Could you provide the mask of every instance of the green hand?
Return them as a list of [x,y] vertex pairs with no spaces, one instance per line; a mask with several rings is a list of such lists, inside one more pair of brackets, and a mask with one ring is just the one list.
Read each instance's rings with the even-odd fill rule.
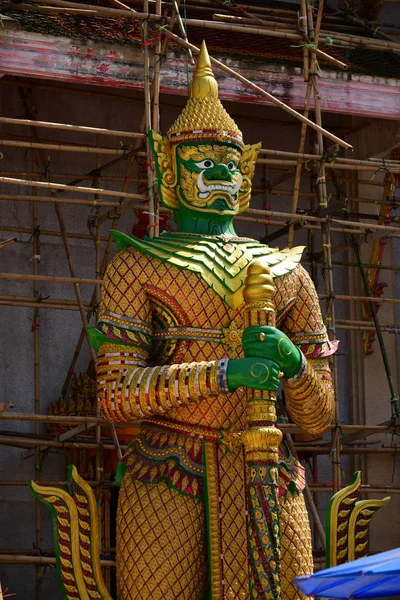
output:
[[271,360],[275,362],[283,373],[285,378],[291,378],[299,372],[302,362],[302,356],[300,351],[283,332],[276,328],[267,326],[254,326],[246,329],[243,334],[242,344],[245,357],[257,357]]
[[280,385],[279,376],[280,370],[278,365],[273,361],[263,358],[248,357],[250,358],[230,359],[228,363],[227,372],[227,384],[230,391],[234,391],[239,387],[243,386],[259,390],[265,390],[276,391]]

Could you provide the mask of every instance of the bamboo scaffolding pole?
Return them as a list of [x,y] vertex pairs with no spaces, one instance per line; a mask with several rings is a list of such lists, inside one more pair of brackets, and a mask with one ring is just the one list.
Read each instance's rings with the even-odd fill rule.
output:
[[[300,158],[304,153],[307,129],[307,123],[303,122],[301,126],[299,148],[296,159],[297,158],[293,192],[292,205],[292,213],[296,213],[298,204],[300,189],[303,164]],[[313,53],[307,74],[308,85],[307,86],[304,110],[304,116],[308,117],[310,108],[311,98],[313,87],[312,83],[316,66],[316,55]],[[318,47],[319,37],[322,18],[322,9],[318,11],[316,27],[314,35],[314,43],[316,47]],[[293,244],[294,232],[294,223],[289,226],[287,246],[291,248]],[[304,7],[304,17],[305,19],[308,11]],[[308,30],[308,21],[306,19],[307,27]],[[322,0],[321,1],[321,6],[323,6]]]
[[[0,554],[0,564],[15,564],[19,565],[23,564],[42,565],[56,565],[56,558],[52,557],[38,556],[28,556],[9,554]],[[100,559],[100,565],[103,567],[115,567],[116,563],[112,560]]]
[[[268,219],[272,217],[279,217],[283,219],[293,219],[297,221],[301,221],[313,223],[324,223],[331,222],[337,225],[343,225],[347,231],[351,231],[353,227],[360,230],[365,229],[369,231],[373,231],[382,232],[383,235],[388,236],[395,234],[400,234],[400,226],[381,225],[373,223],[368,223],[360,221],[355,221],[326,217],[318,217],[301,213],[289,213],[278,211],[259,209],[249,209],[245,214],[252,215],[257,215],[264,216]],[[249,221],[249,217],[236,217],[236,220],[244,220]],[[88,280],[87,282],[92,282],[92,280]],[[88,239],[92,239],[90,235]]]
[[[394,486],[388,487],[369,485],[360,485],[360,491],[362,495],[371,494],[400,494],[400,488]],[[311,488],[313,492],[322,493],[327,493],[331,492],[331,485],[326,485],[315,483],[317,484],[310,484],[310,488]]]
[[[287,219],[293,219],[302,224],[302,228],[306,229],[319,230],[319,227],[304,224],[310,222],[321,223],[329,221],[329,217],[317,217],[300,213],[295,214],[291,213],[283,213],[276,211],[257,209],[249,209],[246,214],[250,215],[257,214],[264,216],[265,219],[248,216],[239,216],[234,219],[237,221],[250,222],[273,225],[279,227],[287,224]],[[345,221],[335,218],[331,220],[333,224],[332,232],[348,233],[352,233],[365,236],[365,232],[382,232],[382,237],[398,238],[400,235],[400,227],[390,226],[385,226],[372,223],[367,223],[355,221]],[[0,231],[8,231],[24,233],[33,233],[32,229],[10,226],[0,226]],[[67,232],[67,237],[92,240],[92,235]],[[46,235],[60,237],[58,232],[43,230],[40,235]],[[279,216],[286,219],[285,221],[271,221],[272,216]],[[102,237],[101,240],[106,242],[107,238]],[[92,280],[88,280],[87,283],[92,283]],[[339,224],[342,227],[334,227]],[[146,207],[141,204],[140,208]]]
[[[99,450],[99,445],[95,442],[84,442],[80,441],[66,442],[60,442],[52,440],[10,437],[0,436],[0,445],[15,446],[21,446],[25,448],[37,447],[52,448],[61,448],[68,449],[72,448],[79,449],[86,449]],[[101,443],[101,448],[105,450],[114,450],[114,444]],[[125,450],[129,447],[126,445],[120,446]]]
[[[361,203],[388,206],[393,206],[393,202],[387,201],[383,201],[378,199],[359,197],[358,198],[349,196],[346,195],[347,200],[354,202]],[[272,188],[269,193],[273,196],[292,196],[292,190],[288,189],[284,189]],[[303,198],[307,198],[314,197],[315,193],[300,191],[299,196]],[[261,193],[264,191],[260,188],[253,188],[254,194]],[[371,218],[379,219],[378,215],[370,213]],[[332,200],[337,198],[337,194],[332,194],[331,196]],[[295,213],[300,215],[303,213]]]
[[145,134],[141,133],[92,127],[45,121],[37,121],[29,119],[24,119],[4,117],[0,117],[0,123],[7,124],[25,126],[31,126],[61,130],[80,133],[92,133],[98,135],[103,135],[121,137],[125,137],[137,139],[145,139]]
[[[370,301],[376,304],[384,303],[395,304],[400,304],[400,298],[371,297],[365,296],[343,295],[335,294],[335,300],[368,302]],[[325,294],[320,294],[319,297],[321,299],[326,299],[329,297]]]
[[247,214],[265,215],[267,217],[281,217],[287,219],[301,220],[318,223],[327,223],[331,222],[337,224],[345,225],[346,223],[349,227],[364,228],[370,230],[381,231],[386,234],[395,233],[400,233],[400,227],[381,225],[377,224],[346,220],[339,219],[328,217],[318,217],[301,213],[288,213],[284,212],[260,209],[248,209]]
[[[152,114],[150,72],[150,57],[148,37],[148,20],[144,18],[142,25],[142,31],[144,51],[144,98],[145,130],[147,134],[152,129]],[[152,152],[149,138],[146,135],[146,164],[148,192],[149,233],[149,237],[153,238],[155,234],[155,224],[158,219],[155,213],[155,205],[154,190],[155,180],[154,173],[152,169]],[[143,12],[149,16],[149,5],[148,0],[143,0]]]
[[3,248],[12,244],[16,242],[17,240],[17,238],[13,237],[6,240],[0,240],[0,248]]
[[[376,455],[380,454],[385,455],[395,455],[398,451],[395,447],[386,446],[382,447],[343,447],[341,450],[341,454],[348,455],[367,454]],[[298,450],[303,453],[312,454],[331,455],[332,449],[330,445],[325,447],[317,446],[299,446]],[[336,492],[339,486],[335,484],[334,488]],[[332,486],[331,489],[332,492]]]
[[[363,332],[368,331],[376,331],[376,328],[373,326],[361,326],[341,324],[336,324],[336,328],[340,330],[357,331]],[[397,335],[399,334],[399,327],[394,325],[395,326],[381,326],[381,332],[386,333]]]
[[125,192],[120,192],[113,190],[91,188],[75,185],[69,185],[50,182],[38,181],[4,177],[0,177],[0,183],[3,183],[13,185],[23,185],[53,190],[70,191],[93,195],[95,193],[102,195],[118,197],[131,198],[141,200],[147,200],[147,196],[141,194],[137,194]]
[[[71,204],[94,207],[98,206],[111,208],[118,207],[122,208],[120,202],[107,201],[99,199],[93,200],[89,199],[59,198],[54,198],[51,196],[37,196],[37,202],[48,203],[52,203]],[[371,198],[362,198],[346,197],[350,201],[377,205],[384,205],[393,206],[393,202],[387,202],[380,200],[375,200]],[[14,195],[0,194],[0,200],[21,201],[28,201],[33,200],[34,195]],[[292,196],[292,190],[288,189],[283,189],[273,188],[269,191],[270,195],[285,196]],[[136,209],[143,208],[143,203],[133,204],[129,203],[129,209]],[[253,195],[266,192],[263,188],[253,187]],[[4,240],[8,243],[0,242],[0,248],[12,243],[17,239],[11,238],[11,240]],[[304,198],[312,196],[313,193],[301,191],[299,196]],[[143,184],[144,180],[136,180],[133,178],[129,178],[129,182],[139,182]],[[170,210],[160,206],[160,212],[170,213]],[[118,181],[125,181],[126,178],[118,178]],[[3,175],[11,175],[11,173],[3,173]],[[371,219],[377,216],[371,214]],[[27,176],[33,176],[30,172]],[[332,195],[332,198],[336,198],[336,195]],[[12,175],[18,174],[13,171]],[[70,175],[65,178],[71,179]],[[301,217],[301,212],[297,214]],[[102,179],[111,179],[102,177]]]
[[[302,35],[307,39],[308,33],[308,26],[307,15],[306,0],[300,0],[300,14],[298,23],[298,27]],[[309,77],[310,57],[309,50],[307,44],[303,44],[303,73],[304,81],[308,81]],[[307,100],[306,98],[305,107],[303,113],[304,116],[308,117],[307,104]],[[216,17],[214,14],[214,20]],[[223,17],[223,15],[220,16]]]
[[[0,306],[43,309],[56,310],[79,311],[79,307],[77,304],[73,305],[70,304],[66,305],[53,303],[28,301],[17,300],[9,299],[3,296],[0,299]],[[358,325],[344,322],[345,321],[337,321],[337,329],[345,330],[364,331],[375,331],[375,326],[367,324]],[[381,330],[385,333],[389,333],[398,335],[400,326],[394,325],[382,325]],[[84,303],[89,318],[93,311],[93,307],[88,303]]]
[[[215,0],[216,3],[223,8],[227,7],[231,12],[234,12],[250,19],[253,23],[255,22],[263,24],[265,19],[253,13],[247,11],[244,6],[237,7],[235,4],[228,4],[223,1],[225,0]],[[212,17],[215,18],[215,12]]]
[[[364,325],[374,327],[374,324],[372,320],[367,320],[345,319],[337,319],[337,324],[338,324],[358,325],[362,326]],[[393,325],[381,325],[381,327],[387,327],[391,328],[395,326]]]
[[[280,221],[271,219],[267,214],[264,219],[262,218],[240,216],[235,219],[236,221],[258,223],[264,226],[267,224],[272,226],[281,227],[287,225],[287,221]],[[368,231],[369,227],[362,228],[358,229],[350,227],[335,227],[331,227],[331,231],[335,233],[347,233],[365,237],[366,230]],[[9,231],[30,234],[34,233],[31,229],[12,226],[8,227],[4,226],[0,226],[0,231]],[[320,231],[320,228],[316,225],[310,225],[304,224],[306,220],[299,214],[296,219],[302,224],[302,229],[307,230]],[[83,239],[92,241],[92,237],[88,234],[82,234],[70,232],[66,234],[70,238]],[[61,233],[47,230],[41,230],[41,236],[61,237]],[[390,232],[390,238],[396,238],[400,237],[400,233]],[[107,238],[102,237],[102,241],[107,241]],[[356,227],[357,223],[353,226]],[[382,237],[386,237],[384,234]]]
[[[154,57],[153,80],[151,86],[149,81],[149,93],[151,105],[151,124],[154,131],[160,132],[160,91],[161,77],[160,79],[162,52],[161,34],[157,34],[154,45]],[[153,233],[156,238],[160,235],[159,217],[160,213],[156,185],[156,178],[154,169],[154,165],[152,166],[153,155],[150,145],[150,140],[147,138],[146,143],[149,149],[150,163],[148,166],[148,173],[150,172],[152,183],[151,192],[153,196],[153,208],[154,212],[153,223]],[[174,9],[181,32],[185,32],[180,17],[179,8],[175,1]],[[161,17],[162,12],[161,5],[161,0],[157,0],[155,14]],[[150,207],[148,212],[151,212]]]
[[[57,415],[11,412],[5,411],[0,414],[0,420],[9,421],[36,421],[50,424],[67,425],[75,426],[80,425],[100,424],[104,427],[112,428],[112,423],[104,419],[93,416]],[[363,424],[340,424],[340,430],[346,433],[362,432],[373,433],[383,433],[400,430],[400,423],[398,419],[393,425],[390,421],[386,424],[371,425]],[[290,423],[280,423],[279,428],[285,433],[289,433],[294,434],[303,432],[303,430],[294,424]],[[132,421],[130,422],[120,423],[116,425],[117,429],[131,428],[140,425],[140,421]],[[338,429],[338,425],[330,425],[326,430]]]
[[[80,449],[97,450],[99,447],[97,443],[78,440],[73,442],[60,442],[52,440],[24,438],[0,436],[0,445],[28,448],[27,449],[36,447],[68,449],[71,448]],[[397,447],[387,446],[374,447],[366,446],[353,447],[347,446],[343,446],[341,453],[346,455],[367,454],[385,454],[390,455],[398,453]],[[295,444],[295,448],[300,452],[310,454],[323,454],[330,455],[332,451],[331,444],[324,446]],[[101,443],[101,448],[105,450],[114,451],[116,445],[109,443]],[[127,450],[129,445],[121,445],[121,450]],[[284,432],[284,428],[279,427]]]
[[[32,327],[33,341],[33,364],[34,386],[34,413],[39,415],[41,406],[40,397],[40,362],[39,339],[40,333],[39,312],[39,308],[35,307],[33,311]],[[38,216],[38,208],[36,200],[32,201],[32,227],[35,232],[32,237],[32,272],[34,276],[39,276],[40,252],[40,230]],[[40,502],[35,497],[35,545],[38,549],[41,544],[41,509]],[[35,456],[33,478],[36,482],[40,482],[41,478],[41,462],[40,449],[35,447]],[[36,565],[36,598],[39,600],[40,594],[40,567]],[[39,282],[33,279],[33,295],[37,304],[39,296]],[[37,437],[40,433],[40,426],[39,422],[34,422],[34,432]],[[33,187],[32,192],[33,196],[37,196],[37,189]],[[34,162],[32,159],[32,167],[34,168]]]
[[[26,302],[18,301],[0,300],[0,306],[17,307],[26,308],[30,308],[56,310],[79,311],[78,305],[74,306],[65,306],[54,304],[48,304],[44,302]],[[89,316],[90,308],[86,308]]]
[[[21,233],[31,235],[34,233],[32,229],[27,227],[10,226],[0,225],[0,231],[3,231]],[[92,241],[92,237],[90,234],[86,234],[74,232],[67,232],[67,237],[74,239],[88,240]],[[45,236],[52,237],[61,237],[61,233],[59,231],[49,230],[41,230],[41,237]],[[101,241],[107,241],[107,238],[103,237]]]
[[99,285],[99,279],[73,277],[53,276],[40,275],[24,274],[8,273],[0,272],[0,279],[10,279],[32,281],[54,282],[58,283],[81,284],[88,284]]
[[[57,415],[41,414],[32,413],[2,412],[0,415],[0,420],[15,421],[26,421],[39,422],[51,424],[78,425],[83,424],[87,425],[92,424],[100,424],[104,426],[111,426],[111,424],[103,418],[92,416]],[[132,428],[132,423],[128,426]]]
[[[94,241],[95,257],[95,276],[100,282],[95,286],[92,297],[95,303],[94,309],[91,313],[97,315],[97,309],[100,305],[101,295],[101,283],[103,275],[101,271],[101,248],[100,244],[101,232],[101,225],[99,221],[99,207],[96,206],[94,219],[95,233]],[[104,469],[103,452],[98,450],[95,457],[95,477],[98,488],[96,492],[97,505],[101,503],[101,497]],[[95,427],[95,434],[96,442],[100,448],[102,433],[101,426],[98,422]],[[101,534],[102,529],[101,524],[101,511],[98,511],[98,515],[99,549],[102,545]],[[98,402],[96,404],[96,417],[101,418],[101,408]],[[93,187],[100,188],[100,179],[96,178],[93,182]],[[85,323],[83,323],[83,327],[86,336],[86,330]],[[97,357],[93,352],[92,359],[94,354],[96,360],[93,364],[96,365]],[[95,195],[95,200],[98,200],[98,195]],[[96,390],[97,388],[97,374],[96,376]],[[87,320],[89,323],[90,317]]]
[[[5,295],[0,298],[0,305],[3,306],[17,307],[28,308],[57,310],[76,311],[80,310],[78,304],[64,304],[50,303],[43,301],[16,300],[12,297],[8,298]],[[84,303],[85,309],[88,313],[92,310],[88,303]]]
[[[33,296],[20,296],[4,295],[0,295],[0,300],[3,301],[29,302],[37,302],[39,305],[41,302],[39,295],[39,299]],[[49,305],[59,305],[77,307],[76,301],[68,299],[61,299],[47,298],[43,301]],[[84,306],[90,307],[91,306],[89,302],[84,302]]]
[[[400,266],[386,265],[382,265],[374,263],[364,263],[363,261],[362,266],[365,268],[369,268],[373,269],[378,268],[381,270],[396,271],[400,271]],[[357,263],[349,261],[332,261],[332,265],[335,267],[352,267],[359,268],[359,265]]]
[[[172,6],[174,11],[176,15],[177,20],[181,36],[186,42],[188,42],[187,33],[182,19],[179,10],[180,0],[179,0],[179,4],[176,0],[172,0]],[[188,53],[191,64],[194,65],[195,63],[191,50],[189,48]],[[172,27],[170,22],[169,24],[171,31]]]
[[[385,167],[390,166],[395,168],[400,166],[400,161],[396,160],[382,160],[375,158],[369,158],[368,160],[354,159],[350,159],[342,157],[332,159],[332,165],[336,162],[343,164],[353,165],[357,167],[362,166],[369,166],[371,171],[376,167]],[[262,148],[260,151],[259,156],[265,155],[280,156],[289,158],[300,159],[307,161],[320,161],[325,157],[319,153],[312,154],[301,152],[291,152],[279,150]]]
[[[83,177],[87,180],[92,180],[96,179],[98,175],[92,175],[84,173],[75,174],[69,173],[59,173],[52,171],[52,178],[61,179],[68,179],[80,177]],[[19,176],[34,178],[36,177],[40,179],[41,175],[40,173],[28,172],[22,171],[2,171],[2,176],[12,177]],[[102,181],[119,182],[117,183],[123,182],[125,178],[121,176],[112,176],[102,175]],[[143,183],[146,181],[143,179],[136,178],[132,178],[129,180],[133,183]]]
[[[161,35],[158,35],[155,41],[154,48],[154,70],[152,86],[152,124],[155,131],[159,132],[160,128],[160,89],[161,77],[160,79],[162,52]],[[156,0],[156,15],[161,16],[161,0]],[[175,2],[174,9],[177,15],[179,14],[179,8]]]
[[[63,143],[31,142],[12,139],[0,139],[0,145],[29,148],[88,153],[99,154],[109,154],[123,156],[130,152],[135,151],[135,147],[129,147],[128,151],[125,149],[104,148],[96,146],[70,145]],[[374,170],[374,168],[381,168],[400,169],[400,161],[394,160],[382,160],[375,158],[370,158],[367,160],[351,159],[340,157],[332,159],[330,164],[331,168],[344,168],[344,165],[352,165],[362,167],[366,167],[366,170]],[[279,156],[307,161],[314,160],[322,160],[318,154],[304,154],[304,152],[291,152],[269,149],[260,149],[260,156],[265,155]],[[134,134],[140,140],[145,138],[144,134]],[[259,158],[257,163],[262,165],[265,160]],[[139,151],[138,156],[145,156],[145,153]],[[87,173],[84,177],[89,178]],[[283,164],[292,164],[284,162]]]
[[[372,171],[381,168],[387,168],[394,169],[400,167],[400,161],[379,161],[379,159],[363,160],[348,159],[340,157],[339,162],[337,160],[330,162],[330,166],[339,165],[341,169],[350,166],[354,167],[345,169],[350,170],[358,171],[360,166],[366,168],[362,170]],[[277,150],[265,149],[260,149],[260,156],[266,154],[276,156],[288,157],[297,159],[300,158],[306,162],[310,160],[321,160],[321,156],[308,154],[300,154],[293,152],[285,152]],[[98,174],[87,173],[76,175],[61,173],[52,173],[52,176],[58,178],[78,178],[82,181],[96,178]],[[9,176],[13,179],[12,175],[35,176],[40,177],[39,173],[33,174],[31,172],[9,171],[3,171],[1,176]],[[383,185],[379,181],[365,180],[360,179],[359,183],[364,185],[379,186]],[[115,176],[102,176],[103,181],[123,181],[123,178]],[[260,168],[265,163],[265,159],[260,158],[257,162],[256,168]],[[132,178],[131,181],[137,183],[143,183],[145,179]],[[271,169],[272,172],[280,172],[285,169]],[[275,164],[285,164],[280,161],[274,161]],[[303,173],[303,177],[309,177],[309,173]],[[106,168],[107,164],[99,168],[98,170]],[[342,182],[347,178],[339,177]]]
[[[57,143],[37,142],[28,142],[24,141],[0,139],[0,146],[15,147],[49,150],[78,153],[102,155],[125,156],[128,150],[88,146],[61,144]],[[128,148],[129,151],[132,148]]]
[[[52,557],[41,556],[19,555],[14,554],[0,554],[0,564],[34,564],[51,565],[55,565],[56,559]],[[106,559],[100,559],[100,564],[102,567],[109,568],[116,566],[116,562],[112,560]],[[323,566],[325,559],[322,557],[318,557],[318,561],[314,561],[314,569],[316,570],[324,568]],[[108,554],[110,553],[107,549],[104,554]],[[6,594],[4,597],[8,596]]]
[[[5,306],[17,306],[27,308],[31,307],[55,310],[67,310],[78,311],[80,307],[76,304],[64,304],[60,303],[43,301],[15,300],[13,296],[8,297],[6,296],[0,296],[0,305]],[[342,301],[367,302],[371,299],[368,298],[363,296],[357,297],[341,295],[335,295],[335,300]],[[378,304],[382,303],[395,304],[400,304],[400,299],[396,298],[390,298],[378,297],[371,300]],[[85,302],[84,307],[87,312],[91,314],[93,311],[93,307],[89,302]],[[320,300],[327,300],[327,294],[320,294],[319,296]],[[396,328],[396,325],[391,326],[387,325],[386,328]],[[367,328],[368,324],[365,325]]]
[[111,2],[120,8],[121,8],[125,9],[134,13],[137,12],[132,8],[121,2],[119,1],[121,0],[111,0]]
[[[0,480],[0,487],[25,487],[30,486],[30,481],[24,480]],[[47,481],[41,480],[41,485],[48,486],[62,486],[66,487],[70,484],[66,481]],[[25,554],[25,553],[29,554],[29,552],[23,551],[10,550],[6,551],[4,550],[0,550],[0,554]],[[96,481],[85,481],[92,487],[97,487],[98,485]],[[43,550],[43,554],[54,552],[54,550]],[[30,553],[35,556],[37,551],[33,550]]]
[[[88,199],[86,200],[66,198],[58,198],[50,196],[38,196],[36,202],[43,203],[52,203],[82,206],[99,207],[116,207],[121,205],[117,202],[109,202],[97,199],[91,200]],[[30,195],[0,195],[0,200],[21,201],[31,201],[34,197]],[[140,207],[139,204],[134,206]]]
[[[232,69],[211,56],[210,61],[222,70],[252,89],[270,100],[270,102],[278,106],[286,112],[290,114],[297,119],[306,123],[312,128],[320,132],[325,136],[346,149],[351,150],[352,146],[333,134],[323,129],[284,103]],[[162,33],[172,39],[180,45],[186,48],[190,48],[194,53],[198,54],[200,50],[199,48],[187,42],[178,36],[167,30],[162,29]],[[187,20],[187,24],[190,25],[191,20]]]
[[[354,165],[343,162],[337,161],[339,162],[332,162],[329,164],[329,168],[334,169],[339,169],[353,171],[373,171],[377,169],[373,164],[369,163],[363,165],[359,165],[356,169]],[[265,159],[260,159],[256,162],[259,164],[263,164],[285,166],[296,166],[296,160],[280,160],[267,158]],[[400,166],[389,167],[393,173],[400,173]],[[376,167],[381,168],[384,166],[382,164]]]

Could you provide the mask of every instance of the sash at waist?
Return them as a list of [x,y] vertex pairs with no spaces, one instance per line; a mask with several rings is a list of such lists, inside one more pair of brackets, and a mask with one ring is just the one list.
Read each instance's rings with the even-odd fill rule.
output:
[[[242,453],[236,453],[241,446],[240,433],[230,430],[220,430],[161,419],[150,419],[142,422],[141,431],[133,440],[124,458],[128,471],[133,478],[144,483],[155,483],[164,480],[172,487],[181,493],[200,498],[204,498],[205,482],[205,444],[210,443],[219,448],[219,452],[236,454],[238,461],[243,461]],[[293,457],[284,443],[280,446],[278,467],[279,475],[278,495],[284,495],[288,489],[295,491],[304,489],[305,483],[304,470],[300,463]]]

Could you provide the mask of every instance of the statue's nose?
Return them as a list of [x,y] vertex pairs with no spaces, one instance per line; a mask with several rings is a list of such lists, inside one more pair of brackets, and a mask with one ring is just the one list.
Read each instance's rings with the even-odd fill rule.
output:
[[211,169],[207,170],[206,174],[206,178],[210,181],[211,180],[224,180],[229,181],[232,179],[231,174],[229,170],[226,165],[222,164],[218,164]]

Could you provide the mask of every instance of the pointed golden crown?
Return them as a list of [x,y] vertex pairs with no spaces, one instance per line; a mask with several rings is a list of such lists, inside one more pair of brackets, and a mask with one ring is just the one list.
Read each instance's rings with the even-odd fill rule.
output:
[[211,63],[205,42],[203,40],[193,79],[190,85],[190,96],[186,105],[181,114],[166,134],[170,142],[179,143],[189,141],[212,141],[229,142],[243,148],[243,142],[242,133],[224,108],[218,97],[218,85],[211,68]]

